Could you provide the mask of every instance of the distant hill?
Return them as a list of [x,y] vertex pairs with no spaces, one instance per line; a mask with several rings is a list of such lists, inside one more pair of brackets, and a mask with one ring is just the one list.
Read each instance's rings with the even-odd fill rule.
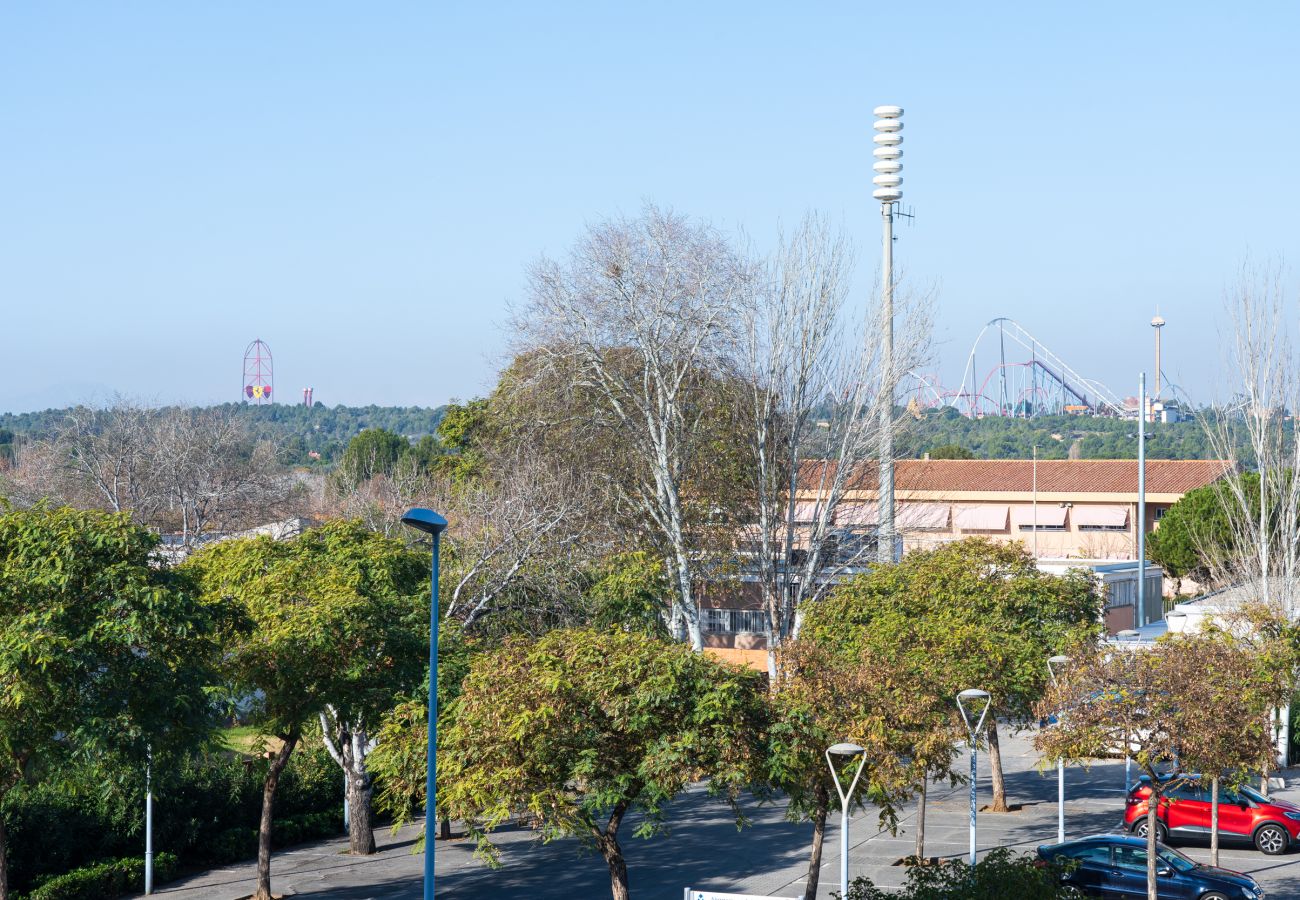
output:
[[[257,438],[270,440],[283,450],[286,463],[306,465],[328,465],[337,459],[353,435],[366,428],[381,428],[416,439],[435,432],[446,408],[368,406],[364,407],[328,406],[321,404],[311,407],[281,404],[254,405],[234,403],[213,407],[232,411],[247,422],[250,433]],[[67,415],[68,408],[18,414],[0,414],[0,456],[7,456],[13,442],[46,436]],[[319,454],[319,461],[309,455],[313,452]]]

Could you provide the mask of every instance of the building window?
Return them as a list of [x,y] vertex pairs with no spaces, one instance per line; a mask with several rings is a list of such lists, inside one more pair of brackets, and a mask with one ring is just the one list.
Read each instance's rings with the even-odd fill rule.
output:
[[704,609],[701,622],[703,633],[722,634],[747,633],[767,634],[766,618],[763,610],[733,609]]
[[1168,507],[1159,506],[1154,509],[1154,519],[1157,523],[1162,519],[1168,510]]
[[[1068,529],[1064,524],[1060,525],[1045,525],[1041,524],[1037,526],[1036,532],[1063,532]],[[1026,533],[1031,533],[1035,531],[1033,524],[1020,524],[1019,531]]]
[[1125,525],[1081,525],[1077,527],[1080,532],[1128,532],[1128,527],[1126,523]]

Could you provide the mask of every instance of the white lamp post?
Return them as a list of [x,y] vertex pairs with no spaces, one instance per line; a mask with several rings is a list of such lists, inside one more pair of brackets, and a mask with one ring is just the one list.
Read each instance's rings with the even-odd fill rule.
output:
[[883,374],[879,474],[879,494],[878,558],[880,562],[893,562],[895,540],[893,434],[894,369],[893,358],[893,283],[892,262],[893,220],[896,204],[901,197],[902,120],[903,109],[898,106],[878,106],[873,112],[877,119],[873,126],[876,133],[872,140],[876,145],[872,196],[881,203],[883,231],[882,292],[882,368]]
[[[957,703],[968,732],[970,755],[970,799],[969,822],[969,864],[973,867],[976,863],[976,827],[977,797],[976,786],[977,764],[977,737],[982,728],[991,703],[991,696],[987,691],[976,689],[967,689],[958,694]],[[978,717],[972,726],[972,719],[978,709]],[[967,709],[965,704],[971,704],[971,710]]]
[[[1058,762],[1058,843],[1063,843],[1065,839],[1064,788],[1064,761],[1062,757]],[[1056,655],[1049,658],[1047,662],[1049,673],[1053,686],[1058,684],[1054,668],[1067,664],[1071,660],[1068,656]],[[1059,721],[1063,713],[1058,709],[1057,716]]]
[[[853,743],[843,742],[829,747],[825,753],[837,792],[841,800],[841,856],[840,863],[841,885],[841,896],[848,896],[849,811],[849,801],[855,790],[865,765],[865,749]],[[843,789],[837,768],[831,758],[833,756],[852,758],[857,755],[860,759],[852,781],[847,791]]]

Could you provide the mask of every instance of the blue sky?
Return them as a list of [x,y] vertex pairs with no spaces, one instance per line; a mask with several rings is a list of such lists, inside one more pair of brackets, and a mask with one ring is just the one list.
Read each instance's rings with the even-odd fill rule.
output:
[[858,294],[869,291],[878,255],[879,211],[870,200],[870,108],[896,102],[906,111],[905,199],[918,216],[900,235],[896,256],[913,281],[939,288],[938,371],[955,383],[979,326],[1000,314],[1014,318],[1077,369],[1128,395],[1151,360],[1149,319],[1158,307],[1167,320],[1165,373],[1202,401],[1216,395],[1222,295],[1244,257],[1295,259],[1299,222],[1300,77],[1293,56],[1300,15],[1293,4],[652,3],[648,4],[222,3],[11,3],[0,6],[0,281],[5,339],[0,369],[0,409],[17,411],[121,392],[153,400],[205,402],[236,398],[243,347],[256,336],[272,345],[282,400],[311,384],[322,403],[436,404],[485,392],[503,360],[505,304],[522,296],[525,267],[541,253],[561,254],[589,222],[654,201],[768,244],[777,228],[816,208],[844,226],[859,244]]

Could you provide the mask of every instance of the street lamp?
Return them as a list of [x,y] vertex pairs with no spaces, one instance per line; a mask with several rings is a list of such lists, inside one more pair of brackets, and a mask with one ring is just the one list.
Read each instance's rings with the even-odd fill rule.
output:
[[[1064,843],[1065,839],[1064,786],[1064,761],[1063,757],[1058,760],[1058,843]],[[1058,684],[1055,668],[1069,663],[1070,657],[1063,655],[1054,655],[1047,660],[1048,670],[1053,686]],[[1059,723],[1063,713],[1058,709],[1057,716]]]
[[[1124,736],[1125,770],[1125,795],[1126,799],[1131,788],[1131,744],[1127,730]],[[1117,632],[1115,637],[1121,641],[1131,643],[1140,639],[1141,633],[1135,629],[1124,629]],[[1144,573],[1139,573],[1139,579],[1144,578]],[[1139,567],[1143,564],[1139,560]]]
[[[825,752],[826,757],[837,792],[841,800],[841,856],[840,863],[841,885],[841,897],[848,897],[849,810],[849,801],[855,790],[865,765],[865,751],[863,747],[852,743],[842,742],[831,746]],[[851,758],[857,756],[861,758],[847,792],[843,788],[835,765],[831,758],[833,756]]]
[[432,536],[431,596],[428,713],[428,736],[426,782],[426,805],[424,887],[424,900],[434,900],[434,873],[436,817],[436,767],[438,644],[439,604],[439,568],[440,536],[449,524],[445,518],[429,509],[413,507],[402,516],[402,523]]
[[[970,801],[969,824],[969,864],[973,867],[976,863],[976,813],[977,737],[982,728],[991,703],[991,695],[986,691],[978,689],[966,689],[957,694],[957,703],[969,735],[970,761]],[[971,719],[982,702],[976,723],[972,726]],[[972,708],[968,711],[964,702],[971,704]]]

